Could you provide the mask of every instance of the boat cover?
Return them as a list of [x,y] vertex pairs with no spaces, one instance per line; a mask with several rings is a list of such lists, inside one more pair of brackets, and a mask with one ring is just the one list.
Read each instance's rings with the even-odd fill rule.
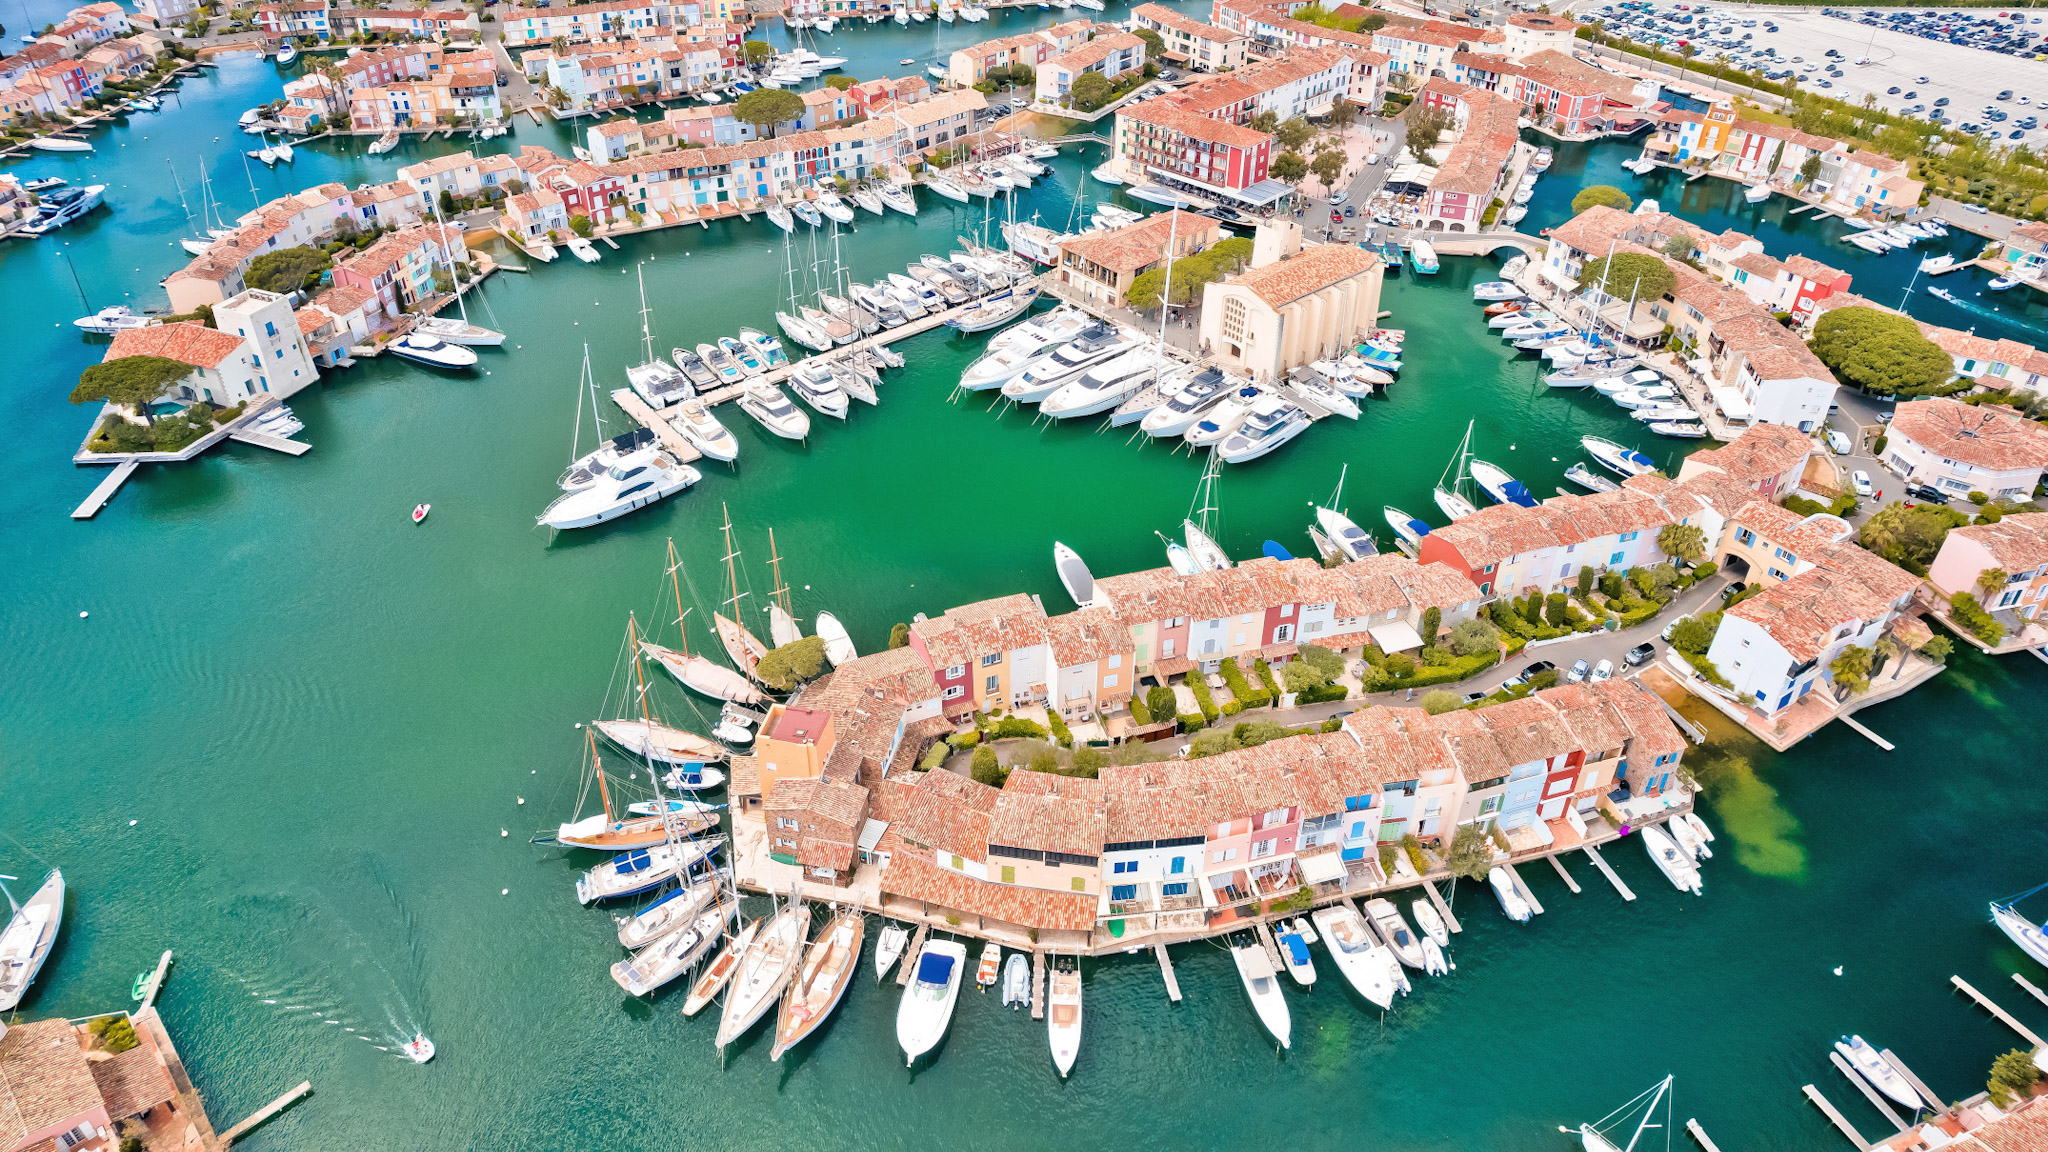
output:
[[942,953],[926,952],[920,959],[917,977],[919,982],[943,985],[948,982],[955,958]]
[[1310,961],[1310,954],[1304,940],[1297,934],[1290,933],[1281,935],[1279,939],[1286,948],[1289,963],[1296,966],[1307,965]]
[[648,850],[641,849],[627,854],[615,862],[615,873],[623,875],[634,873],[648,868],[652,862]]
[[1264,554],[1268,557],[1276,560],[1285,561],[1293,559],[1290,553],[1277,541],[1266,540],[1263,547]]

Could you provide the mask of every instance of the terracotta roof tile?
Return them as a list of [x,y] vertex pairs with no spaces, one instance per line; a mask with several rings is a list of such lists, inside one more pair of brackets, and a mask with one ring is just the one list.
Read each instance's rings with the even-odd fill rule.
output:
[[191,321],[180,321],[145,328],[125,330],[116,334],[103,359],[107,361],[138,355],[157,356],[179,361],[197,368],[214,369],[241,353],[244,343],[243,338]]
[[1902,437],[1939,456],[1993,471],[2035,470],[2048,466],[2048,428],[2019,416],[2013,409],[1997,405],[1969,405],[1944,397],[1924,397],[1897,406],[1889,435]]
[[1378,256],[1361,248],[1344,244],[1325,244],[1307,248],[1298,255],[1245,271],[1227,283],[1251,291],[1276,310],[1325,288],[1372,271],[1382,263]]
[[1043,930],[1086,931],[1093,927],[1098,898],[1090,895],[980,880],[933,864],[912,852],[895,852],[880,880],[881,892],[1015,925]]
[[2009,573],[2029,571],[2048,563],[2048,513],[2038,512],[2005,516],[1998,523],[1971,525],[1951,529],[1947,537],[1972,541],[1982,546],[1999,566]]

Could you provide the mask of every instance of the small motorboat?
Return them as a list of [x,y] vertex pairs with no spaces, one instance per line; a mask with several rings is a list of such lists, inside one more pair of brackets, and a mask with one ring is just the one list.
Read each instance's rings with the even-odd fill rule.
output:
[[1651,860],[1679,891],[1703,895],[1703,885],[1696,865],[1663,828],[1654,825],[1641,828],[1638,833]]
[[1680,819],[1690,826],[1697,835],[1700,842],[1700,852],[1704,858],[1711,858],[1713,854],[1709,845],[1716,837],[1705,821],[1694,812],[1687,812],[1673,819]]
[[412,510],[411,517],[413,523],[418,524],[424,521],[430,513],[431,505],[427,503],[420,503]]
[[875,955],[876,982],[881,981],[902,955],[909,941],[910,933],[908,929],[900,925],[892,923],[882,929],[878,937]]
[[1424,955],[1416,936],[1393,903],[1383,898],[1375,898],[1364,903],[1364,912],[1398,960],[1406,967],[1420,969],[1424,967]]
[[435,1044],[421,1032],[417,1031],[415,1036],[400,1047],[405,1056],[416,1064],[424,1065],[433,1059],[436,1052]]
[[1275,934],[1282,962],[1289,976],[1301,987],[1312,987],[1316,980],[1316,973],[1306,939],[1300,930],[1284,924],[1278,928]]
[[1011,954],[1004,966],[1002,981],[1002,1002],[1004,1006],[1015,1008],[1028,1006],[1030,1002],[1030,964],[1020,951]]
[[1092,602],[1094,591],[1094,578],[1079,555],[1070,547],[1056,540],[1053,547],[1055,568],[1069,596],[1077,606],[1086,606]]
[[998,982],[1001,957],[1000,945],[990,941],[985,946],[981,954],[976,974],[976,982],[984,991]]
[[1655,463],[1645,455],[1599,437],[1586,436],[1581,439],[1582,446],[1603,466],[1625,478],[1649,473],[1655,470]]
[[579,260],[586,263],[594,263],[599,261],[601,255],[590,241],[579,236],[572,235],[565,240],[565,245],[574,256]]
[[1427,899],[1419,898],[1411,902],[1411,910],[1418,928],[1425,937],[1443,948],[1449,945],[1449,935],[1446,922],[1438,911]]
[[714,790],[724,785],[725,777],[722,771],[697,762],[678,765],[662,778],[663,785],[678,792],[697,792]]
[[844,625],[830,611],[820,611],[814,621],[816,635],[824,641],[827,660],[835,667],[843,666],[858,658],[858,654]]
[[1469,466],[1472,478],[1487,495],[1499,504],[1511,504],[1531,508],[1537,507],[1537,502],[1526,486],[1502,468],[1482,460],[1474,459]]
[[1525,298],[1527,294],[1518,285],[1505,281],[1489,281],[1474,285],[1471,291],[1473,300],[1487,302],[1511,301]]
[[915,971],[899,1002],[896,1026],[899,1045],[906,1055],[906,1066],[913,1065],[918,1057],[931,1051],[945,1035],[957,1000],[960,983],[966,960],[966,947],[956,940],[928,940],[915,960]]
[[699,979],[692,986],[681,1009],[684,1017],[691,1017],[711,1003],[718,993],[729,981],[744,953],[758,931],[762,921],[757,919],[744,925],[733,939],[705,968]]
[[158,326],[162,324],[162,319],[136,313],[125,305],[111,305],[93,314],[73,320],[73,325],[83,331],[99,335],[113,335],[122,331]]
[[1272,966],[1263,948],[1256,943],[1230,947],[1231,952],[1244,987],[1261,1024],[1279,1043],[1283,1049],[1291,1048],[1291,1019],[1288,1007]]
[[1423,970],[1430,975],[1446,975],[1449,970],[1449,964],[1441,947],[1435,940],[1422,936],[1420,943],[1423,955]]
[[1947,271],[1957,263],[1954,255],[1942,254],[1922,259],[1919,266],[1919,272],[1926,274],[1936,274]]
[[1744,195],[1745,202],[1753,204],[1760,203],[1768,199],[1772,195],[1772,191],[1766,184],[1759,183],[1748,186],[1745,190]]
[[1511,875],[1503,867],[1495,866],[1488,871],[1488,882],[1506,915],[1515,922],[1527,922],[1533,917],[1533,910]]
[[1841,1037],[1833,1046],[1864,1079],[1893,1100],[1916,1112],[1927,1105],[1896,1067],[1857,1034]]
[[1678,816],[1673,816],[1665,822],[1664,828],[1685,855],[1696,863],[1706,857],[1706,846],[1692,826]]
[[1389,505],[1383,508],[1383,516],[1386,522],[1399,538],[1411,545],[1419,546],[1421,539],[1429,533],[1430,529],[1428,524],[1393,506]]
[[2011,288],[2023,282],[2017,273],[2010,273],[1993,278],[1987,285],[1988,289],[1994,291],[2003,291]]

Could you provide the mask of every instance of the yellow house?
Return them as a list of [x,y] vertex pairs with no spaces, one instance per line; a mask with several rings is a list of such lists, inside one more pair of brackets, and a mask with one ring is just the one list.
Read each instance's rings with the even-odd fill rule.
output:
[[1245,374],[1260,382],[1277,380],[1292,368],[1331,356],[1340,356],[1377,325],[1383,268],[1377,255],[1346,244],[1325,244],[1282,256],[1230,279],[1205,286],[1200,329],[1203,347],[1227,371]]
[[835,736],[831,712],[777,703],[772,706],[761,728],[753,753],[759,772],[759,796],[772,795],[776,780],[815,779],[822,776],[825,763],[832,750]]

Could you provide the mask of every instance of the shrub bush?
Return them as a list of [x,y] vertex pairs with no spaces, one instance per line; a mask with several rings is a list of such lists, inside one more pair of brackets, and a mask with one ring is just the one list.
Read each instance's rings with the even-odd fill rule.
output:
[[979,745],[982,739],[982,732],[978,728],[967,732],[950,734],[946,739],[951,746],[957,749],[963,749]]
[[1150,712],[1156,723],[1176,714],[1177,706],[1175,695],[1170,688],[1160,685],[1156,685],[1147,691],[1145,699]]
[[1569,598],[1563,593],[1551,593],[1544,597],[1544,621],[1554,627],[1566,626],[1570,618]]
[[1974,595],[1968,592],[1958,592],[1950,599],[1951,615],[1955,622],[1987,645],[1996,646],[2001,642],[2005,634],[2005,627],[1986,612]]
[[1056,709],[1048,709],[1048,720],[1053,737],[1060,746],[1070,749],[1074,746],[1073,736],[1070,728]]
[[[1270,698],[1277,698],[1281,693],[1281,688],[1268,662],[1262,658],[1256,658],[1253,665],[1255,674],[1266,689]],[[1341,658],[1337,658],[1340,671],[1341,669]],[[1307,650],[1303,649],[1304,657]]]
[[1223,716],[1234,716],[1240,714],[1244,709],[1244,705],[1235,698],[1224,702],[1219,709]]
[[1140,725],[1149,725],[1155,722],[1144,698],[1134,692],[1129,702],[1128,707],[1134,720]]
[[1323,686],[1302,690],[1296,694],[1296,705],[1303,705],[1347,699],[1349,690],[1347,686],[1340,684],[1328,684]]
[[1204,716],[1197,714],[1178,714],[1177,719],[1183,732],[1192,733],[1202,730],[1207,722]]
[[1046,728],[1030,720],[1017,717],[1009,717],[999,721],[990,728],[989,739],[1029,738],[1043,740],[1047,738],[1048,733]]
[[1214,722],[1220,714],[1204,678],[1198,669],[1189,673],[1186,678],[1186,683],[1196,700],[1205,722]]
[[1271,703],[1272,695],[1263,688],[1255,689],[1247,682],[1234,658],[1226,658],[1220,663],[1219,670],[1220,674],[1236,700],[1243,708],[1262,707]]

